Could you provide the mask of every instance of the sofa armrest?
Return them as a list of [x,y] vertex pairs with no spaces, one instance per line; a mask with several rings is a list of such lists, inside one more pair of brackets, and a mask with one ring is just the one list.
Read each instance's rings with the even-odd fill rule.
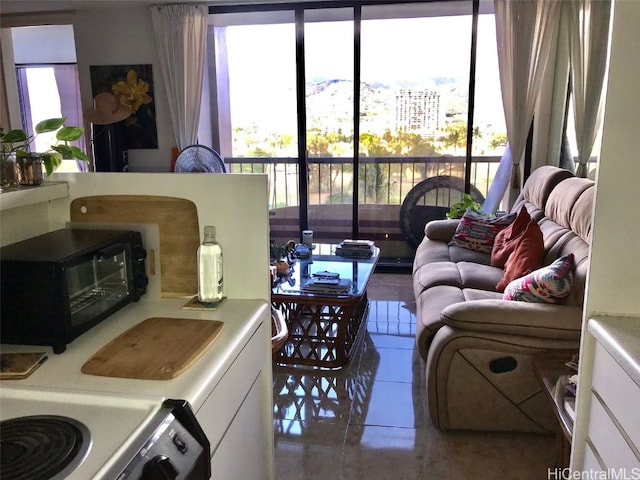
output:
[[425,236],[431,240],[442,241],[449,242],[453,237],[457,227],[461,219],[447,219],[445,220],[433,220],[427,223],[425,227]]
[[582,311],[581,307],[538,303],[533,303],[492,299],[484,299],[456,303],[444,308],[441,313],[441,318],[444,323],[452,327],[467,330],[520,335],[531,337],[576,340],[580,339],[582,318]]

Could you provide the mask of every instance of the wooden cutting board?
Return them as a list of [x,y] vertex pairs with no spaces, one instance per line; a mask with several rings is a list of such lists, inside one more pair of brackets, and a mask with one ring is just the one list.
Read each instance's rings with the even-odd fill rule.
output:
[[103,195],[76,198],[71,202],[70,209],[71,222],[113,224],[149,223],[158,225],[159,234],[161,293],[162,297],[182,297],[197,294],[197,250],[200,240],[197,210],[196,205],[190,200],[172,197],[144,195]]
[[45,352],[36,352],[34,353],[0,353],[0,380],[11,379],[20,379],[27,378],[48,358]]
[[113,377],[152,380],[168,380],[176,377],[196,361],[215,340],[222,330],[223,323],[219,321],[177,318],[151,317],[125,332],[106,345],[95,354],[82,366],[81,371],[86,374]]

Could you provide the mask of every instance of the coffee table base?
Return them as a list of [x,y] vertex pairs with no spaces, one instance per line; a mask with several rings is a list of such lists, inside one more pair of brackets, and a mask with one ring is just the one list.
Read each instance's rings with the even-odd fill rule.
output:
[[275,354],[274,361],[279,364],[294,365],[305,365],[323,368],[339,368],[347,364],[351,357],[360,331],[361,324],[368,307],[368,299],[366,293],[356,298],[327,298],[280,296],[272,295],[272,305],[282,311],[288,328],[289,335],[283,347]]

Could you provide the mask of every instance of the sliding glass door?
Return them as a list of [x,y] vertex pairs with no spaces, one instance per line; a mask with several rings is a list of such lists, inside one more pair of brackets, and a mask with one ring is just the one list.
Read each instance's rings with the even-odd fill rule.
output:
[[353,8],[307,10],[304,13],[304,61],[306,117],[306,140],[308,187],[308,228],[314,231],[314,239],[324,242],[336,243],[353,236],[354,162],[354,34]]
[[350,237],[374,239],[382,249],[382,256],[392,262],[404,259],[410,261],[426,217],[441,217],[467,190],[481,200],[493,179],[506,139],[497,68],[492,2],[467,1],[389,3],[343,2],[330,9],[324,1],[319,9],[312,4],[263,5],[253,8],[212,7],[213,34],[209,44],[211,65],[214,148],[219,148],[233,172],[264,172],[269,175],[271,236],[277,243],[300,238],[301,229],[313,229],[315,240],[335,243]]
[[221,152],[232,173],[267,173],[269,180],[269,207],[272,238],[280,243],[285,239],[298,238],[300,234],[300,203],[298,117],[296,85],[296,38],[295,11],[229,13],[213,15],[208,54],[210,70],[215,72],[209,75],[212,116],[213,147]]

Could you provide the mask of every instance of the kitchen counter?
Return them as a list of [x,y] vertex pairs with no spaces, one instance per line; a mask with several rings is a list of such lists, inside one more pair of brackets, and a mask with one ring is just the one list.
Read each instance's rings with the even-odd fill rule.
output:
[[[67,392],[75,390],[121,395],[140,395],[161,401],[168,398],[179,398],[189,401],[195,412],[200,408],[208,393],[204,387],[217,383],[224,373],[225,364],[238,355],[247,340],[261,324],[270,320],[267,302],[259,300],[225,300],[218,309],[213,311],[185,310],[181,308],[189,299],[178,299],[143,300],[128,305],[70,343],[63,354],[53,354],[50,347],[3,344],[0,348],[2,352],[22,352],[47,351],[49,359],[26,379],[0,381],[0,389],[7,387],[36,387]],[[219,320],[224,323],[221,333],[207,350],[185,372],[170,380],[140,380],[87,375],[82,373],[80,369],[87,360],[109,342],[128,329],[148,318],[159,317]]]
[[621,367],[636,384],[640,386],[640,336],[640,317],[596,317],[588,321],[588,330]]
[[[139,302],[127,305],[70,343],[62,354],[54,355],[50,347],[9,345],[0,345],[1,352],[48,352],[48,360],[26,379],[0,381],[0,420],[39,414],[76,417],[91,430],[94,443],[87,458],[68,479],[73,480],[111,480],[115,477],[106,469],[116,456],[126,456],[121,447],[114,451],[114,445],[126,445],[167,398],[187,400],[211,445],[211,466],[216,479],[273,478],[273,443],[269,288],[263,268],[269,261],[267,248],[256,248],[256,239],[268,240],[268,211],[264,200],[268,192],[267,175],[176,175],[172,173],[129,173],[100,172],[71,174],[55,173],[46,186],[3,194],[0,200],[0,245],[6,245],[68,226],[72,219],[72,203],[79,199],[101,196],[152,196],[182,199],[196,204],[199,232],[206,225],[215,225],[225,254],[225,293],[229,298],[215,311],[182,310],[187,298],[161,298],[162,260],[176,252],[163,244],[158,221],[140,227],[147,236],[146,249],[154,253],[155,267],[148,265],[149,283],[146,294]],[[81,372],[83,364],[120,334],[152,317],[216,320],[223,323],[222,331],[198,359],[175,378],[168,380],[142,380],[88,375]]]
[[[2,344],[1,352],[48,352],[48,359],[26,379],[0,381],[0,420],[32,415],[60,415],[73,418],[85,424],[91,433],[91,446],[87,459],[74,469],[68,480],[105,480],[114,478],[124,457],[129,458],[132,445],[140,448],[138,437],[165,399],[187,400],[210,443],[211,469],[219,479],[249,478],[273,478],[273,442],[271,418],[270,310],[265,300],[227,299],[215,310],[184,310],[187,298],[155,299],[144,298],[128,305],[68,344],[65,352],[54,355],[50,347]],[[222,321],[224,326],[218,336],[195,362],[171,380],[142,380],[89,375],[81,372],[82,365],[105,345],[130,328],[151,317],[184,318]],[[247,460],[239,465],[236,460],[245,456]]]
[[[640,402],[640,346],[637,341],[640,337],[640,317],[626,317],[601,316],[588,319],[583,349],[593,351],[592,360],[581,359],[578,395],[578,419],[576,426],[583,426],[580,438],[574,434],[574,458],[572,458],[572,467],[584,471],[599,472],[622,471],[626,468],[628,472],[640,469],[640,412],[637,407]],[[585,438],[576,443],[576,439]]]

